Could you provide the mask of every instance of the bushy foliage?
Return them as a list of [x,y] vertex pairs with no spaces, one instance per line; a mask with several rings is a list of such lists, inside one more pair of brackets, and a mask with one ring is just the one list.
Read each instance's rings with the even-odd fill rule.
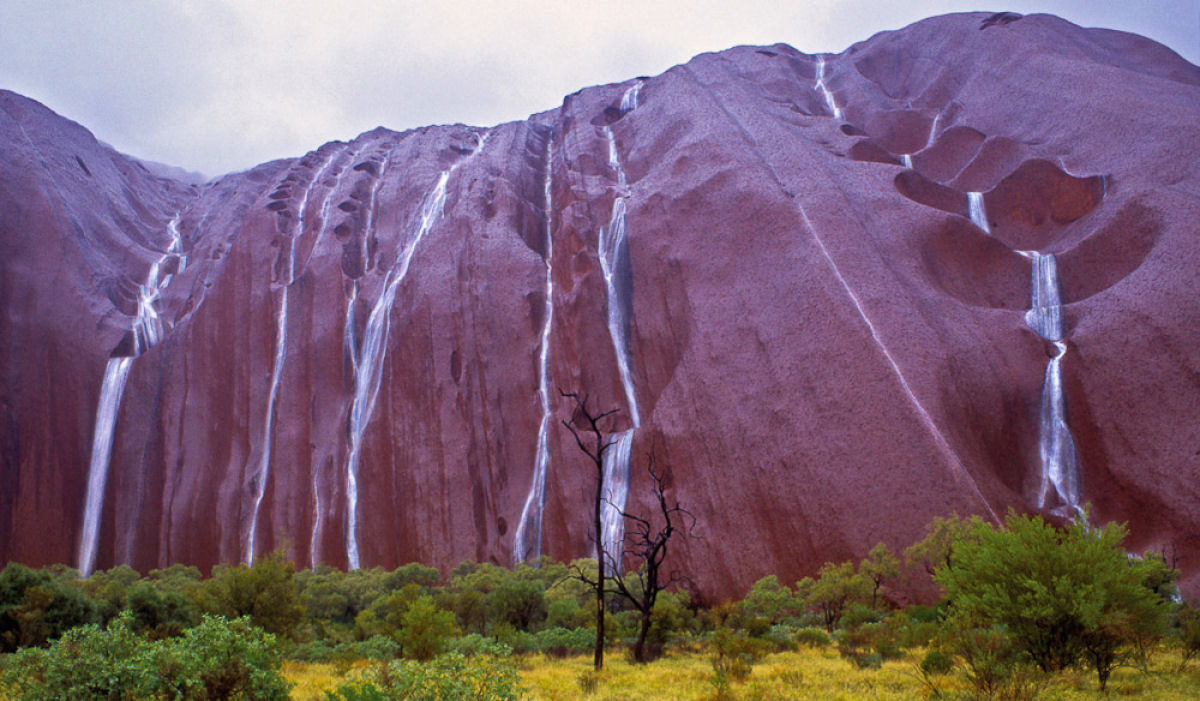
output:
[[869,594],[871,585],[869,579],[856,571],[852,562],[827,563],[821,567],[816,580],[801,581],[796,588],[806,591],[806,605],[818,612],[826,629],[831,631],[849,605],[855,602],[865,602]]
[[831,640],[827,632],[820,627],[806,626],[795,630],[794,639],[798,644],[813,647],[823,647],[829,645]]
[[519,698],[521,691],[520,681],[515,667],[506,659],[489,655],[479,655],[469,658],[457,652],[449,652],[424,663],[401,660],[380,667],[364,676],[345,683],[325,695],[328,701],[370,701],[388,699],[420,699],[424,701],[505,701]]
[[203,583],[199,596],[200,603],[207,612],[232,619],[247,615],[255,625],[270,633],[281,636],[297,637],[305,613],[295,576],[295,567],[280,550],[257,560],[253,565],[219,565],[214,568],[211,577]]
[[35,570],[16,563],[6,566],[0,573],[0,652],[11,652],[20,647],[45,645],[48,641],[77,626],[99,621],[99,611],[96,603],[70,582],[70,575],[58,576],[44,570]]
[[975,523],[964,537],[955,539],[953,564],[938,568],[935,578],[945,588],[947,599],[960,620],[970,620],[973,627],[999,626],[1018,652],[1030,658],[1042,671],[1060,670],[1085,658],[1097,672],[1102,690],[1117,659],[1119,649],[1138,635],[1164,631],[1167,611],[1163,600],[1143,583],[1147,575],[1145,561],[1131,560],[1120,546],[1126,530],[1117,524],[1093,529],[1084,520],[1061,530],[1036,517],[1030,518],[1010,513],[1004,529],[997,530],[981,522]]
[[222,618],[205,616],[201,623],[176,639],[152,641],[137,634],[131,615],[122,613],[104,630],[93,623],[73,629],[48,648],[26,648],[16,652],[4,667],[0,682],[16,700],[160,698],[167,699],[221,699],[226,698],[287,699],[289,686],[278,670],[280,660],[273,636],[253,627],[246,618],[230,622]]
[[429,595],[422,594],[410,605],[401,618],[401,626],[397,639],[400,644],[405,657],[420,660],[429,660],[442,651],[450,638],[458,632],[453,613],[438,609]]

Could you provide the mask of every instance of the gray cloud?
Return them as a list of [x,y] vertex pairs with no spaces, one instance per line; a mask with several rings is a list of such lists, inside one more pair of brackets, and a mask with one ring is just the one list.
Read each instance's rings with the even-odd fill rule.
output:
[[[963,0],[929,0],[901,3],[860,0],[810,0],[806,2],[699,0],[646,3],[629,1],[542,3],[529,0],[449,3],[370,0],[263,2],[192,0],[97,3],[87,0],[54,0],[38,3],[7,2],[0,7],[0,86],[26,94],[82,124],[122,151],[214,175],[275,158],[298,155],[333,138],[345,139],[378,125],[399,130],[434,123],[462,122],[486,125],[517,119],[558,105],[563,96],[584,86],[656,74],[701,52],[742,44],[786,42],[806,52],[838,51],[879,31],[898,28],[929,15],[978,9]],[[1054,13],[1083,26],[1104,26],[1143,34],[1169,45],[1193,63],[1200,61],[1200,5],[1193,0],[1007,0],[1008,11]]]

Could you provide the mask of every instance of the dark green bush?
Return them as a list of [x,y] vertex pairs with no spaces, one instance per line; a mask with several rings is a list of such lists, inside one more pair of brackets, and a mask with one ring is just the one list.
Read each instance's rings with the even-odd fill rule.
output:
[[941,675],[948,674],[953,668],[953,658],[938,649],[931,649],[925,655],[920,664],[921,670],[928,675]]
[[794,634],[794,639],[798,644],[813,647],[823,647],[830,644],[831,640],[827,632],[822,628],[814,626],[806,626],[796,630]]
[[564,628],[551,628],[538,632],[535,636],[537,648],[542,652],[553,657],[564,657],[573,655],[588,654],[594,650],[595,636],[595,630],[586,628],[578,628],[569,630]]

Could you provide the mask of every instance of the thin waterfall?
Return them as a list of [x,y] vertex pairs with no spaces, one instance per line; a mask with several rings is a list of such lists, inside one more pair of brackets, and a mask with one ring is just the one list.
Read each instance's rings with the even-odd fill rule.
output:
[[942,114],[939,112],[934,118],[932,122],[927,140],[926,147],[930,146],[935,142],[937,131]]
[[[632,427],[616,435],[603,458],[603,480],[605,499],[601,513],[603,549],[619,568],[625,519],[622,514],[627,500],[630,475],[630,456],[634,432],[640,425],[640,414],[631,370],[629,329],[632,299],[627,297],[633,290],[618,284],[620,274],[630,275],[626,213],[631,193],[613,132],[607,125],[602,129],[608,143],[610,165],[617,175],[619,191],[614,199],[609,225],[600,229],[598,243],[600,263],[606,286],[608,326],[626,399]],[[635,85],[629,92],[636,91],[639,86]]]
[[[361,567],[357,535],[358,468],[362,447],[362,439],[371,416],[381,383],[383,362],[389,333],[391,311],[399,284],[406,278],[416,248],[443,213],[449,176],[465,161],[482,151],[487,137],[486,133],[478,138],[478,145],[468,158],[459,161],[441,174],[436,184],[423,200],[416,228],[400,257],[384,279],[384,289],[370,313],[355,367],[355,394],[351,408],[350,429],[350,446],[346,470],[347,489],[346,498],[347,517],[346,544],[348,567],[355,570]],[[368,223],[372,220],[369,212]]]
[[913,169],[913,163],[911,154],[902,154],[901,159],[904,166],[909,169]]
[[623,94],[620,105],[620,109],[623,114],[630,112],[638,107],[639,95],[643,83],[639,80]]
[[[546,276],[544,312],[544,321],[541,333],[539,356],[539,396],[542,412],[539,428],[533,482],[523,508],[519,525],[514,538],[513,558],[514,564],[528,560],[537,561],[542,553],[542,518],[545,502],[545,484],[549,463],[549,429],[551,421],[551,412],[549,390],[548,355],[554,309],[553,300],[554,291],[552,267],[553,251],[552,224],[552,176],[553,142],[548,141],[544,182],[544,215],[546,230],[545,258]],[[632,101],[636,108],[636,92]]]
[[297,243],[304,230],[304,219],[309,196],[335,158],[331,153],[318,170],[299,201],[296,217],[296,224],[290,240],[285,243],[288,249],[286,268],[284,272],[280,294],[280,303],[276,321],[276,341],[272,377],[265,416],[261,457],[253,482],[255,491],[252,514],[243,549],[246,565],[252,565],[254,561],[259,514],[269,476],[276,402],[287,351],[287,325],[290,289],[295,277],[295,252]]
[[1073,516],[1079,513],[1079,467],[1073,439],[1067,420],[1063,387],[1061,364],[1067,349],[1064,339],[1061,296],[1055,255],[1031,252],[1032,264],[1031,307],[1025,316],[1026,324],[1042,338],[1054,344],[1055,353],[1048,363],[1044,378],[1039,419],[1039,452],[1042,473],[1038,496],[1038,508],[1045,508],[1052,490],[1058,504],[1052,511],[1063,516]]
[[986,210],[982,192],[968,192],[969,214],[971,222],[987,234],[990,234],[990,228],[988,224]]
[[833,115],[835,119],[844,120],[844,114],[841,108],[837,106],[835,98],[824,81],[826,65],[824,56],[819,56],[817,62],[817,67],[816,86],[823,94],[827,107]]
[[[110,358],[107,364],[99,398],[89,466],[87,487],[79,551],[79,568],[81,576],[88,577],[94,569],[99,543],[99,532],[117,416],[130,370],[135,359],[161,341],[163,333],[163,325],[156,306],[161,293],[178,273],[185,271],[187,261],[183,251],[182,237],[178,229],[180,215],[176,214],[166,227],[172,240],[163,255],[151,265],[146,283],[139,287],[137,315],[130,328],[134,343],[134,356]],[[175,273],[161,274],[162,265],[170,258],[176,258]]]

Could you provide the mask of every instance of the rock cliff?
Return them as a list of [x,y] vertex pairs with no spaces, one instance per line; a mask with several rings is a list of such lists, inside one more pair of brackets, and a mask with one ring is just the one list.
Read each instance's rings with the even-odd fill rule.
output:
[[628,485],[627,510],[648,510],[647,455],[671,467],[669,494],[698,516],[695,535],[674,553],[706,596],[738,595],[766,572],[790,582],[830,560],[862,557],[876,541],[903,548],[934,515],[1036,511],[1063,518],[1090,502],[1093,522],[1129,521],[1132,551],[1166,548],[1177,555],[1190,591],[1200,585],[1200,232],[1200,69],[1141,36],[1075,26],[1050,15],[939,16],[820,57],[780,44],[703,54],[660,75],[577,91],[555,109],[488,129],[455,125],[396,132],[383,129],[198,185],[156,175],[35,102],[5,91],[0,100],[0,561],[142,568],[249,560],[282,545],[303,565],[390,566],[417,560],[447,569],[465,558],[506,564],[542,553],[562,560],[589,554],[589,500],[595,477],[561,422],[572,414],[558,390],[585,392],[593,409],[618,408],[613,431],[632,429],[628,465],[613,450],[608,479]]

